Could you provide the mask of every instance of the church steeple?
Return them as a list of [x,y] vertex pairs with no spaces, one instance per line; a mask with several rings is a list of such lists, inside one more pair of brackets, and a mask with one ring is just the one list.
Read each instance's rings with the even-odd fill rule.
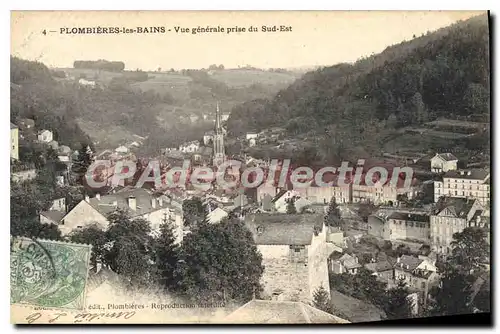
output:
[[221,123],[221,115],[219,106],[219,102],[217,101],[216,109],[215,130],[215,135],[213,141],[213,166],[219,166],[225,160],[224,141],[224,135]]
[[217,100],[216,113],[216,118],[215,129],[215,133],[219,133],[217,132],[221,130],[221,119],[220,112],[219,103]]

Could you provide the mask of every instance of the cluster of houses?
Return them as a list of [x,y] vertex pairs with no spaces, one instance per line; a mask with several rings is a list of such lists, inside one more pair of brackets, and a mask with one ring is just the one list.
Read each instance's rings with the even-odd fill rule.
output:
[[[13,161],[19,161],[19,140],[22,139],[28,141],[41,143],[49,146],[56,151],[59,161],[67,165],[68,170],[70,168],[73,156],[78,151],[73,151],[68,145],[62,145],[54,139],[54,135],[53,131],[46,129],[37,130],[35,126],[35,121],[31,119],[25,118],[18,120],[17,125],[12,123],[10,124],[11,138],[11,152],[10,156]],[[36,176],[36,170],[26,165],[23,169],[12,173],[12,179],[15,181],[20,181],[32,179]],[[65,181],[57,181],[61,183]],[[61,175],[58,179],[62,177]]]
[[[143,218],[150,222],[153,232],[158,234],[160,225],[165,222],[171,222],[178,243],[182,243],[183,237],[190,231],[184,226],[182,207],[184,201],[194,196],[201,197],[207,211],[209,223],[218,224],[235,211],[252,234],[255,244],[262,255],[264,270],[262,280],[264,300],[251,302],[242,308],[241,312],[256,309],[269,302],[282,306],[287,303],[311,313],[318,312],[303,306],[311,303],[315,291],[321,287],[333,295],[339,292],[330,291],[329,275],[345,273],[355,275],[364,267],[380,280],[392,286],[400,279],[404,280],[425,306],[429,289],[440,282],[436,267],[436,256],[449,254],[453,234],[469,226],[489,226],[490,174],[485,170],[458,170],[457,160],[452,154],[437,154],[431,161],[431,172],[442,174],[442,181],[433,181],[435,204],[425,208],[405,208],[399,205],[400,198],[413,199],[423,186],[414,180],[408,185],[403,180],[395,183],[378,181],[372,186],[363,183],[339,185],[334,178],[332,187],[319,186],[314,182],[308,187],[293,187],[290,183],[281,188],[273,182],[264,182],[251,193],[244,189],[200,191],[187,187],[168,189],[147,189],[121,184],[116,186],[109,183],[107,190],[91,198],[87,196],[69,211],[64,198],[55,199],[50,209],[40,213],[40,222],[57,224],[64,235],[93,224],[105,229],[108,225],[108,214],[119,209],[127,210],[133,218]],[[404,255],[394,260],[374,260],[361,264],[356,255],[348,252],[347,239],[342,230],[325,226],[324,217],[332,198],[341,206],[359,203],[372,203],[379,206],[378,210],[368,217],[365,233],[378,239],[399,242],[408,241],[429,246],[429,253],[418,256]],[[203,143],[196,141],[185,143],[174,149],[167,149],[162,157],[162,177],[178,160],[187,155],[200,160],[209,161],[213,154],[211,144],[215,137],[214,131],[203,136]],[[112,166],[96,171],[102,179],[111,180],[116,162],[122,159],[136,158],[130,150],[141,145],[139,141],[97,154],[96,159],[112,161]],[[60,153],[60,161],[66,155],[71,162],[71,149],[54,143],[51,130],[38,131],[36,140],[56,146]],[[261,133],[247,133],[245,139],[250,146],[256,145],[263,138],[267,140],[280,137],[282,131],[278,128]],[[11,124],[11,157],[18,160],[18,127]],[[244,155],[242,162],[247,166],[269,167],[269,162]],[[34,130],[34,122],[24,122],[22,126]],[[288,212],[290,200],[296,208],[293,213]],[[349,306],[336,304],[336,308]],[[331,317],[320,315],[333,321]]]

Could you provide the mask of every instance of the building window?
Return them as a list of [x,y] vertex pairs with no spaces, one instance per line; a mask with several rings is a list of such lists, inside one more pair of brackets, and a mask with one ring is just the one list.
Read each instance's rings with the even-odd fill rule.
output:
[[425,282],[422,282],[421,284],[421,288],[424,289],[425,289]]

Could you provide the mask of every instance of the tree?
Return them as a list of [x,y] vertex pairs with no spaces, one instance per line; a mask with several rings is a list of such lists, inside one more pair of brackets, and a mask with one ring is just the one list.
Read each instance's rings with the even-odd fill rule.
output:
[[184,200],[182,206],[183,213],[184,225],[189,227],[192,226],[194,227],[203,222],[205,218],[206,214],[206,209],[202,202],[200,198],[196,197],[192,197],[194,198]]
[[368,217],[375,212],[377,208],[373,203],[369,202],[370,203],[360,203],[358,209],[358,213],[364,222],[366,222],[368,221]]
[[464,96],[464,101],[466,110],[470,114],[489,114],[489,105],[490,95],[488,89],[483,86],[483,85],[475,83],[471,83],[468,87]]
[[87,144],[81,143],[81,147],[76,156],[73,160],[72,167],[72,171],[75,176],[76,181],[82,185],[86,184],[85,176],[89,167],[92,163],[92,155],[88,148]]
[[297,212],[297,210],[295,204],[295,197],[293,197],[287,200],[287,206],[286,210],[287,214],[296,214]]
[[250,300],[254,294],[258,295],[261,289],[259,282],[264,269],[262,265],[262,257],[254,243],[252,235],[242,222],[235,220],[225,220],[215,225],[203,225],[184,237],[181,247],[179,265],[176,271],[176,277],[178,277],[180,290],[187,296],[195,300],[210,301],[227,301],[231,300],[244,301]]
[[341,227],[342,220],[340,210],[338,206],[334,197],[331,199],[327,213],[325,217],[325,226]]
[[154,245],[154,240],[151,234],[151,227],[149,222],[141,218],[131,219],[127,211],[117,210],[108,216],[109,225],[106,233],[106,237],[112,245],[105,253],[104,258],[104,263],[127,280],[130,286],[139,286],[156,282],[157,274],[155,262]]
[[452,250],[451,254],[447,259],[450,264],[465,274],[472,274],[481,270],[484,269],[484,264],[489,262],[490,256],[490,248],[487,241],[487,232],[484,228],[476,227],[467,227],[462,232],[453,234],[453,240],[451,243]]
[[423,101],[422,95],[418,92],[416,92],[412,98],[411,103],[411,111],[414,115],[413,114],[413,119],[417,121],[419,123],[423,123],[427,122],[429,117],[427,109],[424,102]]
[[388,319],[406,319],[412,317],[412,313],[413,303],[408,297],[410,293],[408,288],[404,280],[399,280],[396,287],[388,290],[387,297],[384,309]]
[[90,261],[92,266],[93,270],[97,272],[97,265],[99,262],[103,262],[105,251],[105,246],[108,241],[106,237],[106,233],[96,224],[92,224],[90,225],[78,230],[75,230],[70,234],[69,239],[73,242],[87,244],[92,245],[92,253]]
[[313,296],[313,306],[323,311],[328,313],[332,313],[332,305],[330,297],[326,289],[322,286],[322,285],[314,291]]
[[447,257],[446,261],[438,266],[441,277],[441,285],[431,293],[432,297],[428,312],[432,315],[446,315],[465,314],[473,312],[473,304],[471,298],[473,290],[473,284],[484,271],[484,264],[489,262],[490,254],[490,250],[487,241],[487,233],[485,229],[477,227],[467,227],[462,232],[453,234],[453,240],[451,244],[452,250],[451,254]]
[[472,277],[461,272],[448,263],[445,263],[445,268],[441,274],[441,283],[439,287],[431,291],[431,298],[427,312],[430,316],[469,314],[473,312],[473,309],[470,303],[470,297],[472,292],[471,288],[473,281]]
[[62,239],[61,231],[60,231],[57,225],[53,224],[46,224],[42,223],[36,218],[25,218],[20,220],[12,221],[11,219],[11,230],[10,232],[12,236],[25,237],[36,239],[63,240]]
[[155,239],[155,253],[156,257],[155,262],[157,266],[160,285],[168,289],[174,287],[175,285],[174,275],[175,269],[179,259],[179,250],[174,233],[173,228],[165,216],[163,222],[160,226],[160,233],[159,237]]

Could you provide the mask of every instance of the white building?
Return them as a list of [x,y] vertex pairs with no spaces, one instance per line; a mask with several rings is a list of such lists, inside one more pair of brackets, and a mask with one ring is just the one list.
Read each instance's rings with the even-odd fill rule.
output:
[[64,216],[60,222],[59,227],[63,235],[65,235],[76,229],[79,229],[94,223],[106,230],[108,223],[107,216],[118,209],[128,210],[132,219],[142,218],[150,222],[153,232],[158,232],[160,225],[166,220],[171,222],[178,242],[181,242],[183,225],[182,210],[173,205],[164,197],[156,197],[144,189],[140,188],[102,196],[98,195],[94,198],[83,200]]
[[439,203],[437,208],[430,218],[430,232],[431,246],[432,250],[438,254],[448,254],[451,250],[450,246],[453,239],[453,234],[461,232],[467,227],[478,226],[481,221],[481,215],[485,212],[478,200],[473,199],[455,198],[445,198],[444,201]]
[[83,78],[80,78],[78,82],[80,85],[94,87],[96,86],[96,82],[94,81],[90,81]]
[[229,215],[228,214],[225,210],[224,210],[218,207],[208,213],[208,219],[209,223],[214,224],[216,224],[220,222]]
[[431,159],[431,171],[437,173],[446,172],[450,171],[457,170],[458,159],[452,154],[450,153],[440,153],[442,154],[437,154],[432,158]]
[[213,139],[215,134],[213,130],[205,133],[203,137],[203,142],[205,146],[210,145],[213,141]]
[[255,139],[257,139],[258,135],[259,134],[255,133],[251,132],[252,133],[246,133],[246,140]]
[[488,207],[490,206],[490,175],[489,171],[481,169],[470,169],[468,170],[449,171],[443,176],[443,180],[434,182],[434,201],[437,202],[441,196],[457,197],[464,198],[476,198],[483,206]]
[[117,153],[120,153],[125,154],[129,152],[129,148],[126,148],[128,147],[122,145],[115,149],[116,154]]
[[280,213],[285,213],[287,212],[288,202],[289,201],[294,197],[300,197],[299,193],[293,190],[282,190],[278,192],[278,193],[272,200],[273,205],[275,210]]
[[53,133],[49,130],[41,130],[38,134],[37,138],[39,142],[49,143],[53,141]]
[[179,146],[179,151],[183,152],[184,153],[193,153],[199,150],[200,146],[200,145],[199,141],[190,141],[192,142],[183,143],[183,144]]

